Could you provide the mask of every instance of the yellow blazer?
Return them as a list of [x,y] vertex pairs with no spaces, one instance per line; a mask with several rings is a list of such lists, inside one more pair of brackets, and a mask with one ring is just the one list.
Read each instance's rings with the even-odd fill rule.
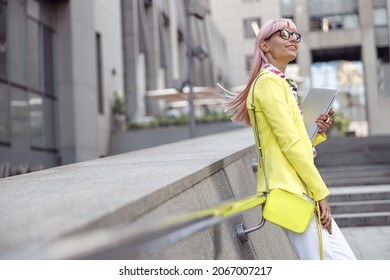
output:
[[[262,69],[257,82],[252,84],[250,91],[248,95],[246,104],[250,118],[251,125],[255,134],[253,113],[251,109],[252,97],[252,91],[254,86],[254,99],[258,129],[265,162],[265,167],[270,189],[275,188],[281,188],[294,193],[300,194],[305,193],[305,189],[298,176],[299,175],[306,184],[316,202],[328,196],[329,192],[314,163],[312,145],[318,144],[326,139],[325,133],[317,135],[312,144],[307,134],[306,130],[299,107],[292,93],[288,83],[282,78],[266,69]],[[257,182],[257,192],[264,192],[266,188],[263,174],[259,161],[259,166]],[[257,139],[256,134],[255,137],[256,144],[258,147]]]

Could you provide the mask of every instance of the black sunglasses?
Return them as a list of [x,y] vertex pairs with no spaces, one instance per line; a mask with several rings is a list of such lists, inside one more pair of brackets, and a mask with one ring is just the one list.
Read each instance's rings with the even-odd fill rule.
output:
[[273,33],[268,37],[264,40],[267,40],[271,38],[274,35],[279,32],[281,38],[286,40],[290,40],[291,36],[292,36],[294,40],[298,43],[300,43],[302,35],[296,32],[289,32],[288,30],[280,29]]

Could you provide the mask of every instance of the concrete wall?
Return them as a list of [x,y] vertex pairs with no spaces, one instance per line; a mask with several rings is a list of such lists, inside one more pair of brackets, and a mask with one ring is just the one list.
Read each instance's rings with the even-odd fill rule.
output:
[[[255,194],[255,173],[251,170],[250,162],[256,155],[252,133],[249,128],[242,128],[234,131],[188,140],[144,150],[45,170],[0,180],[0,237],[0,259],[32,258],[40,254],[40,245],[48,244],[69,235],[86,234],[96,229],[106,232],[116,226],[145,226],[165,217],[218,205],[224,201]],[[256,225],[260,220],[260,210],[255,208],[220,224],[218,230],[210,229],[204,230],[165,249],[142,258],[156,259],[294,259],[295,255],[281,229],[268,223],[259,231],[251,233],[249,243],[241,244],[235,232],[235,226],[244,221],[248,227]],[[35,249],[36,254],[25,255]],[[121,257],[126,259],[126,254],[122,253]],[[57,254],[54,258],[60,258],[61,254]]]
[[[157,127],[153,128],[133,129],[125,131],[118,131],[113,133],[111,137],[110,148],[110,155],[113,155],[138,150],[175,142],[183,140],[189,139],[189,125],[174,125],[176,126]],[[215,122],[203,124],[196,124],[195,129],[195,133],[196,137],[204,136],[232,130],[243,127],[244,125],[232,123],[230,120],[225,122]]]
[[96,32],[100,33],[102,44],[102,57],[103,77],[102,81],[103,85],[103,107],[104,109],[103,114],[98,114],[98,124],[97,135],[99,150],[99,156],[104,156],[109,154],[109,143],[111,132],[111,115],[112,105],[114,101],[114,93],[125,94],[124,89],[124,83],[122,41],[121,1],[119,0],[112,1],[96,0],[94,5],[95,11],[95,24]]
[[[121,45],[122,47],[121,17],[120,0],[110,1],[109,6],[106,1],[99,0],[75,1],[71,0],[67,3],[57,5],[58,61],[59,68],[58,72],[60,145],[62,165],[96,158],[108,154],[109,142],[109,137],[111,129],[111,105],[113,101],[114,93],[123,94],[123,67]],[[99,112],[98,105],[98,70],[96,36],[97,32],[100,36],[101,42],[102,76],[103,112]]]

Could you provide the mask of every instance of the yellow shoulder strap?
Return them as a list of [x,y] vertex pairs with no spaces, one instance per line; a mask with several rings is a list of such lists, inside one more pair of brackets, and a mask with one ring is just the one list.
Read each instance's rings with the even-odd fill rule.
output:
[[320,256],[320,260],[324,260],[323,248],[322,235],[322,229],[320,217],[320,209],[319,204],[320,203],[316,202],[316,209],[317,221],[317,225],[319,241]]

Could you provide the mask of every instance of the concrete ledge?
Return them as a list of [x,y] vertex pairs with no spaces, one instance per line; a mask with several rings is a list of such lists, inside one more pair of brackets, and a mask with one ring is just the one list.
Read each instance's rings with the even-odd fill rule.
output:
[[[189,135],[189,130],[188,125],[178,125],[176,126],[156,127],[152,128],[134,129],[126,131],[116,132],[111,136],[110,145],[110,154],[113,155],[157,146],[188,139]],[[225,132],[243,128],[243,125],[234,123],[227,121],[222,122],[215,122],[202,124],[196,123],[196,135],[199,137],[217,133]]]
[[[164,216],[187,212],[218,204],[227,199],[253,194],[255,190],[255,175],[251,169],[249,160],[256,157],[252,132],[248,127],[229,132],[188,140],[130,153],[50,169],[0,180],[0,203],[2,207],[0,214],[0,258],[11,254],[17,258],[19,252],[37,244],[60,238],[67,235],[75,235],[95,229],[103,229],[111,226],[137,224],[141,225]],[[289,259],[295,256],[287,240],[279,228],[268,225],[260,231],[251,234],[251,241],[242,245],[235,234],[235,225],[243,219],[251,226],[259,222],[260,212],[248,212],[220,225],[219,237],[214,236],[213,229],[203,231],[186,240],[182,241],[150,258],[170,259],[210,259],[216,256],[215,247],[210,245],[220,241],[225,251],[217,253],[219,258],[228,259]]]

